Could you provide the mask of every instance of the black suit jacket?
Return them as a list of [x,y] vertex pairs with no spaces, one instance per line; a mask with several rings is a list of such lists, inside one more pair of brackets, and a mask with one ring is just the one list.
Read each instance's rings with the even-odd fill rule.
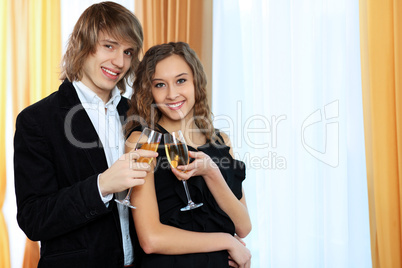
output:
[[[121,232],[116,202],[110,202],[108,207],[102,202],[97,185],[97,176],[108,168],[106,158],[99,138],[86,112],[83,108],[72,84],[67,80],[62,83],[57,92],[28,107],[18,115],[14,140],[14,157],[15,187],[17,202],[17,219],[21,228],[30,239],[41,241],[41,256],[38,267],[67,267],[71,268],[86,267],[124,267],[124,261]],[[127,98],[122,98],[118,106],[119,114],[124,117],[128,108]],[[132,218],[130,214],[130,224],[133,228]]]

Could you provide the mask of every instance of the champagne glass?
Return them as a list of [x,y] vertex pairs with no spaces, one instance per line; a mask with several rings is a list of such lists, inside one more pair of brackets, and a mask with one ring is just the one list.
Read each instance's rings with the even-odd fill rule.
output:
[[[162,134],[156,131],[152,130],[148,128],[144,128],[138,140],[134,149],[135,150],[142,149],[144,150],[157,151],[158,146],[160,142],[162,135]],[[132,188],[130,188],[125,198],[121,200],[115,199],[116,202],[122,205],[127,206],[134,209],[136,208],[130,202],[130,198],[132,190]],[[143,163],[147,163],[149,164],[152,162],[153,158],[147,157],[140,157],[140,158],[135,161],[138,162]]]
[[[187,146],[185,140],[181,131],[180,130],[176,132],[168,133],[164,134],[165,147],[167,158],[172,168],[175,168],[180,165],[188,165],[189,161],[188,151]],[[181,211],[186,211],[197,208],[203,205],[203,203],[196,204],[192,201],[186,180],[182,180],[187,198],[188,202],[187,206],[181,208]]]

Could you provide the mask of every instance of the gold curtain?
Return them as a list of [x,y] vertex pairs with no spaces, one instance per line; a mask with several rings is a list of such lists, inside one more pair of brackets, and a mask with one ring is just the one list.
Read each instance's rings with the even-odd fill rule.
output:
[[189,43],[192,48],[201,56],[202,52],[201,46],[202,42],[202,34],[203,20],[203,0],[137,0],[136,3],[135,11],[142,23],[144,30],[144,51],[154,45],[164,43],[171,41],[183,41]]
[[6,161],[5,138],[6,118],[6,105],[7,101],[6,95],[7,81],[6,73],[7,75],[7,52],[9,51],[8,36],[9,32],[8,23],[10,18],[8,6],[8,1],[0,1],[0,40],[0,103],[0,129],[2,130],[0,133],[0,173],[0,267],[9,268],[10,266],[10,261],[9,238],[6,224],[2,209],[6,193]]
[[[188,43],[197,54],[202,62],[209,81],[212,81],[212,0],[135,0],[135,13],[141,21],[144,31],[144,51],[147,51],[151,46],[172,41],[182,41]],[[207,85],[208,97],[211,105],[211,83]]]
[[[61,35],[60,4],[60,0],[6,0],[10,4],[11,12],[11,72],[11,83],[13,98],[13,111],[14,117],[25,107],[41,99],[57,89],[60,84],[59,78],[59,66],[61,58]],[[28,239],[26,241],[23,268],[37,267],[39,256],[39,244]]]
[[398,0],[360,0],[361,65],[362,71],[363,100],[365,131],[366,156],[370,217],[371,243],[373,268],[402,267],[402,236],[401,231],[402,223],[401,219],[402,169],[402,3]]
[[25,107],[41,99],[57,89],[60,84],[59,78],[59,66],[61,58],[61,32],[60,9],[60,0],[37,0],[33,1],[27,0],[10,0],[13,15],[12,28],[12,64],[13,111],[15,116]]

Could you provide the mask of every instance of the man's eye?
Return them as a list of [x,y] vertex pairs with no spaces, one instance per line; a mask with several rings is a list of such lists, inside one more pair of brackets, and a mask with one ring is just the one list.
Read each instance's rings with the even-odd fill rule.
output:
[[112,45],[109,45],[107,44],[103,46],[107,47],[105,48],[112,49]]

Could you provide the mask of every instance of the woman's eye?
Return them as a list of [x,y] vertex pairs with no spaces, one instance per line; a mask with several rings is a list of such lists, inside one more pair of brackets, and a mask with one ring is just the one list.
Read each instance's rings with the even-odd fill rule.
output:
[[165,85],[162,83],[158,83],[153,86],[156,88],[161,88]]
[[181,84],[185,82],[187,80],[183,78],[181,79],[180,79],[176,82],[179,84]]
[[129,56],[132,56],[132,52],[130,51],[125,51],[124,53]]
[[112,49],[112,45],[110,45],[106,44],[105,47],[109,49]]

